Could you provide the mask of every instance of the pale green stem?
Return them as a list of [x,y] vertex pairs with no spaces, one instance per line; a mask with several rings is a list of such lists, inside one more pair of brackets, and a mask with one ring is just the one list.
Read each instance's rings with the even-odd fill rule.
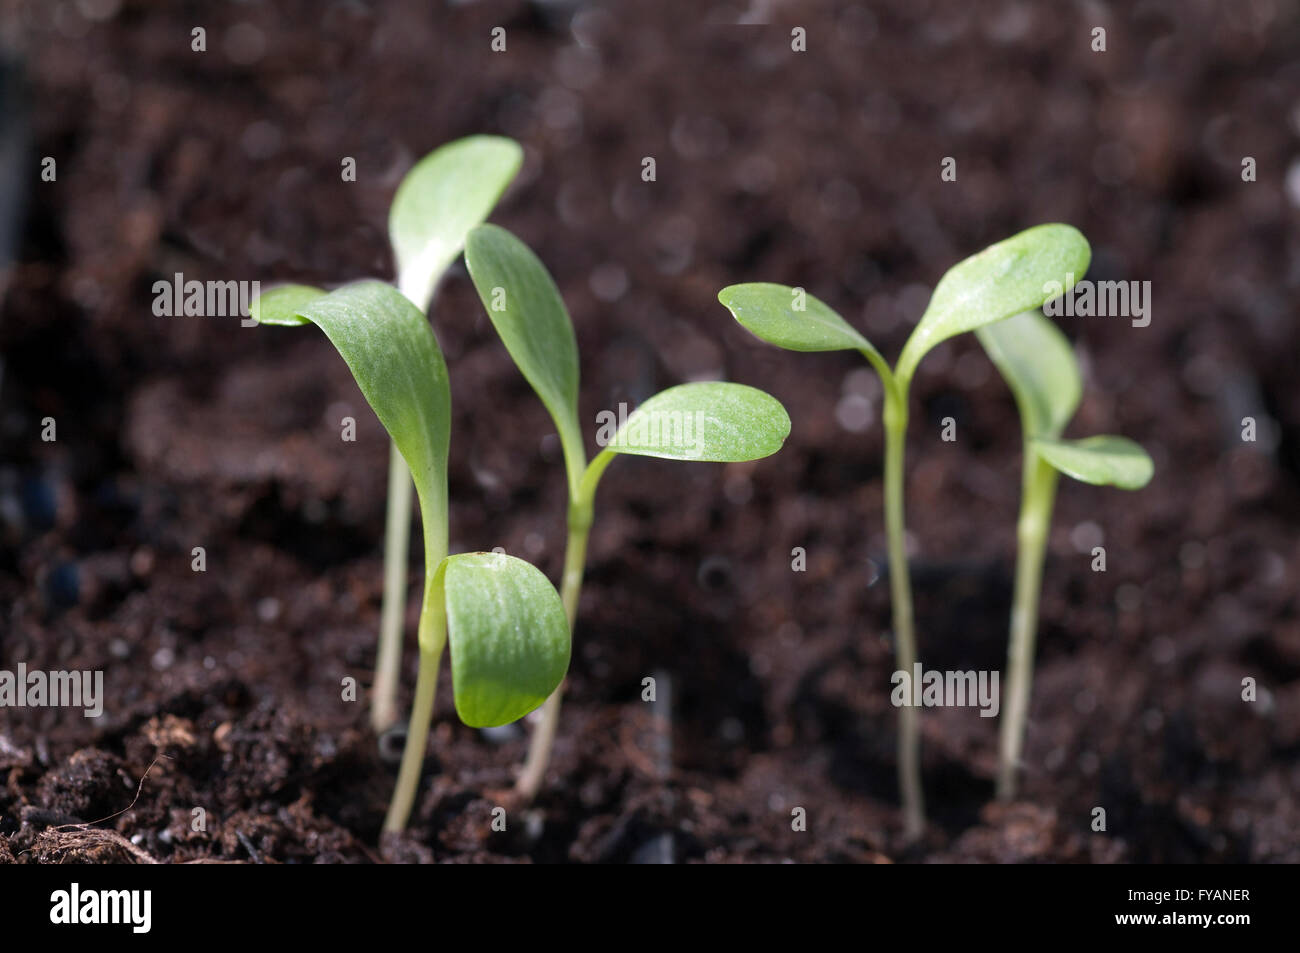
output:
[[998,799],[1006,801],[1014,800],[1030,703],[1042,572],[1058,475],[1057,471],[1043,460],[1026,443],[1023,467],[1021,507],[1017,525],[1017,560],[1011,619],[1005,699],[1000,730],[997,788]]
[[[911,677],[916,659],[916,648],[911,590],[905,539],[903,480],[906,430],[908,418],[906,383],[884,379],[885,395],[883,417],[885,432],[884,493],[896,659],[896,666]],[[918,708],[906,702],[900,709],[898,736],[898,778],[903,811],[905,836],[910,840],[918,839],[924,830],[924,808],[920,773]]]
[[[594,494],[601,475],[613,458],[613,454],[608,449],[597,456],[586,470],[578,487],[576,499],[570,501],[568,516],[568,537],[561,588],[561,597],[570,629],[571,639],[575,631],[576,619],[584,575],[588,539],[593,517]],[[564,686],[562,682],[544,704],[541,718],[532,735],[527,756],[515,788],[518,797],[525,805],[535,798],[544,780],[557,731]]]
[[383,826],[385,832],[402,831],[408,822],[418,789],[433,711],[441,656],[421,651],[416,690],[411,713],[407,739],[402,758],[397,783]]
[[[541,718],[532,735],[526,759],[516,784],[516,792],[522,803],[529,803],[535,798],[544,780],[557,730],[564,687],[563,681],[543,705]],[[587,513],[587,526],[575,524],[573,510],[571,506],[561,595],[572,637],[574,631],[585,566],[585,558],[590,522],[590,511]]]
[[390,455],[384,556],[384,578],[380,634],[371,705],[372,728],[378,735],[390,728],[398,719],[396,696],[400,677],[407,582],[410,522],[413,484],[409,468],[394,443],[390,443]]
[[[379,641],[371,700],[371,723],[376,735],[387,731],[398,719],[397,694],[401,668],[408,571],[410,523],[413,503],[413,481],[408,465],[395,444],[390,440],[390,455],[384,551],[384,570]],[[424,304],[413,296],[411,277],[399,275],[398,288],[426,316],[432,311],[433,299]]]
[[420,658],[416,690],[397,783],[384,824],[384,831],[400,831],[405,827],[414,804],[427,743],[435,696],[440,659],[447,637],[447,626],[442,567],[448,548],[448,516],[447,487],[444,479],[434,481],[420,497],[425,564],[425,583],[417,634]]
[[[446,641],[446,613],[442,577],[437,565],[426,567],[426,580],[418,632],[420,656],[417,684],[397,783],[384,824],[384,831],[399,831],[405,828],[414,804],[425,754],[434,705],[441,654]],[[430,555],[426,548],[426,559]]]

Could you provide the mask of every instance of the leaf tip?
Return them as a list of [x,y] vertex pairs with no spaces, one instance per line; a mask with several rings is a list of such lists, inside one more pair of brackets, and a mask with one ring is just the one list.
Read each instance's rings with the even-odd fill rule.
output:
[[302,309],[315,300],[326,295],[324,290],[310,286],[295,284],[285,284],[270,289],[254,298],[249,305],[249,316],[255,324],[266,324],[274,326],[297,326],[308,323],[308,319],[300,313]]

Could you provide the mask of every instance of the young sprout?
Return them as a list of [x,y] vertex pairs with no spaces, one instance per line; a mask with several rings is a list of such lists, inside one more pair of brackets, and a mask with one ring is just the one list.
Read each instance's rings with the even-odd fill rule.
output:
[[[538,257],[507,230],[483,224],[469,232],[465,254],[467,267],[489,316],[509,354],[552,417],[559,435],[568,478],[568,537],[560,592],[570,628],[574,626],[585,567],[587,542],[593,519],[593,502],[599,480],[616,453],[682,460],[732,462],[755,460],[779,451],[791,427],[782,404],[758,389],[726,382],[690,383],[672,387],[646,400],[616,429],[607,424],[602,449],[588,465],[579,417],[579,361],[574,329],[556,285]],[[515,789],[524,803],[534,799],[543,782],[557,728],[563,687],[548,699]]]
[[384,823],[384,831],[400,831],[410,817],[424,756],[443,646],[449,643],[455,706],[462,721],[477,728],[511,723],[539,706],[563,680],[570,656],[569,629],[558,594],[540,571],[518,558],[486,552],[447,556],[448,522],[447,458],[450,428],[450,395],[446,366],[432,329],[420,310],[389,284],[367,280],[328,292],[295,284],[274,289],[254,303],[253,314],[263,325],[316,324],[336,347],[411,473],[419,502],[425,553],[425,584],[418,628],[419,664],[415,699],[396,789]]
[[[951,268],[938,283],[926,310],[905,345],[896,366],[892,370],[877,349],[829,307],[800,288],[764,283],[735,285],[723,289],[718,297],[740,324],[764,341],[798,352],[856,350],[873,366],[883,383],[884,493],[896,661],[899,669],[911,672],[917,659],[910,583],[905,548],[903,476],[909,387],[921,358],[944,340],[1040,306],[1050,296],[1044,289],[1051,282],[1066,291],[1087,268],[1091,253],[1084,237],[1069,225],[1050,224],[1034,227],[989,247]],[[924,829],[924,812],[919,763],[919,726],[917,709],[907,704],[899,710],[898,771],[906,837],[916,839]]]
[[1153,462],[1138,444],[1119,436],[1096,436],[1078,440],[1060,439],[1081,398],[1081,375],[1069,342],[1053,322],[1035,310],[977,330],[978,339],[1012,390],[1021,417],[1023,449],[1021,506],[1017,526],[1017,559],[1009,639],[1007,693],[1000,730],[997,788],[999,799],[1012,800],[1015,794],[1030,699],[1042,570],[1059,472],[1083,482],[1135,490],[1145,486],[1153,476]]
[[[389,214],[389,234],[396,261],[398,289],[421,311],[431,311],[433,294],[443,274],[462,249],[468,229],[485,220],[521,165],[522,149],[511,139],[489,136],[472,136],[441,146],[417,163],[399,185]],[[394,443],[390,449],[384,564],[384,579],[379,642],[371,701],[371,721],[376,734],[384,732],[397,720],[396,695],[402,655],[402,620],[405,614],[412,482],[406,463]]]

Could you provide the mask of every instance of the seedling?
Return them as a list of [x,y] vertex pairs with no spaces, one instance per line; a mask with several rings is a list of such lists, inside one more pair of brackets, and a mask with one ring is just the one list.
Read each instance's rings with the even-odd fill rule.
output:
[[[607,439],[602,450],[588,463],[578,412],[579,360],[573,325],[553,280],[536,254],[506,230],[483,224],[470,231],[465,254],[468,270],[491,320],[510,355],[551,416],[559,435],[568,478],[568,535],[560,594],[571,630],[575,623],[583,577],[596,488],[608,464],[620,453],[680,460],[735,462],[762,458],[779,451],[791,427],[783,405],[762,391],[730,382],[697,382],[672,387],[644,401]],[[547,701],[515,790],[524,803],[534,798],[544,778],[557,728],[563,688],[559,688]]]
[[[396,261],[398,289],[420,310],[431,312],[434,292],[445,271],[462,250],[468,230],[485,219],[520,167],[523,152],[515,141],[499,137],[472,136],[442,146],[417,163],[400,183],[389,212],[389,234]],[[385,538],[384,579],[379,642],[371,701],[372,728],[380,734],[397,721],[396,695],[402,655],[402,625],[406,602],[412,479],[404,459],[394,443],[390,448],[389,481]]]
[[1035,310],[977,330],[978,338],[1012,390],[1021,417],[1023,449],[1021,506],[1017,526],[1017,559],[1009,639],[1007,693],[1000,730],[997,794],[1002,800],[1014,799],[1029,705],[1043,563],[1059,472],[1086,483],[1136,490],[1146,485],[1153,476],[1153,461],[1137,443],[1122,437],[1109,435],[1062,441],[1061,436],[1081,398],[1081,375],[1070,344],[1053,322]]
[[[1057,281],[1057,294],[1068,290],[1089,265],[1090,249],[1080,232],[1067,225],[1049,224],[1032,228],[994,245],[952,267],[937,284],[928,307],[903,348],[897,365],[892,370],[879,351],[832,309],[800,288],[764,283],[735,285],[723,289],[718,297],[741,325],[763,340],[789,350],[806,351],[858,350],[878,373],[883,385],[884,491],[896,660],[899,669],[911,672],[917,659],[911,591],[905,548],[903,472],[910,383],[923,356],[944,340],[1040,306],[1049,296],[1044,288]],[[906,836],[919,838],[925,823],[919,764],[919,728],[917,708],[905,704],[899,711],[898,770]]]
[[390,285],[369,280],[327,292],[296,284],[272,290],[255,302],[252,314],[263,324],[295,326],[313,322],[325,333],[348,365],[360,389],[388,433],[413,478],[420,509],[425,555],[425,586],[418,627],[419,665],[415,698],[397,785],[384,825],[385,832],[401,830],[410,816],[424,757],[443,647],[450,642],[454,703],[461,720],[475,728],[510,723],[541,705],[563,679],[570,656],[569,630],[558,594],[540,571],[520,559],[486,552],[447,556],[448,522],[447,459],[450,429],[450,396],[446,364],[431,327],[420,310]]

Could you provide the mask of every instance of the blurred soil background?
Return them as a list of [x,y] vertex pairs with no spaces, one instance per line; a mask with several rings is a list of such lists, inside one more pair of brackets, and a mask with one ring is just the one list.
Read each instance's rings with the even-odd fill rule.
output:
[[[106,712],[0,709],[0,861],[372,862],[396,767],[369,731],[364,704],[340,701],[342,678],[370,684],[379,614],[387,439],[328,341],[310,329],[242,328],[236,318],[155,317],[152,283],[173,278],[334,284],[393,273],[385,223],[394,188],[416,159],[451,138],[488,131],[524,144],[526,165],[493,218],[531,244],[554,274],[578,328],[584,420],[684,380],[724,378],[766,388],[788,406],[794,431],[779,456],[726,467],[624,458],[602,484],[561,730],[549,783],[533,810],[489,829],[527,743],[522,728],[480,733],[455,720],[446,673],[414,824],[389,858],[449,861],[1015,861],[1136,862],[1300,861],[1300,388],[1296,387],[1300,266],[1300,5],[1290,0],[1095,2],[649,3],[0,0],[3,302],[0,308],[0,667],[103,670]],[[944,269],[995,240],[1045,220],[1076,224],[1093,243],[1092,279],[1151,281],[1151,325],[1116,317],[1060,318],[1085,363],[1085,397],[1069,435],[1116,431],[1141,441],[1156,460],[1156,480],[1137,495],[1062,481],[1049,553],[1021,802],[991,805],[997,722],[967,708],[923,713],[924,774],[932,825],[922,845],[902,844],[896,797],[877,381],[855,355],[785,353],[749,337],[715,300],[722,285],[757,279],[807,287],[895,357]],[[973,338],[961,337],[929,355],[914,386],[907,489],[921,657],[928,669],[1004,666],[1021,442],[1013,400]],[[557,578],[563,560],[565,479],[550,419],[505,354],[459,264],[442,287],[432,318],[453,374],[452,548],[506,547]],[[421,569],[414,546],[407,631],[413,634]],[[639,698],[647,674],[672,701],[653,708]],[[357,442],[340,441],[342,417],[357,418]],[[943,158],[956,158],[957,181],[940,181]],[[1257,420],[1258,440],[1242,441],[1242,417]]]

